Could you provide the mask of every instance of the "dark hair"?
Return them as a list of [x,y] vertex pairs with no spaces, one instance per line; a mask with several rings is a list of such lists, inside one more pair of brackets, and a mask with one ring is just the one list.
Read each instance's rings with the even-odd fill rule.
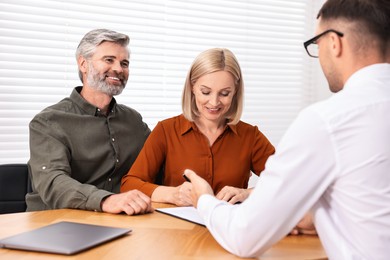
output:
[[329,21],[335,19],[344,19],[351,22],[357,22],[359,26],[363,26],[366,28],[361,28],[364,33],[368,33],[378,39],[383,48],[388,48],[390,32],[390,0],[327,0],[319,11],[317,18],[321,17],[322,21]]

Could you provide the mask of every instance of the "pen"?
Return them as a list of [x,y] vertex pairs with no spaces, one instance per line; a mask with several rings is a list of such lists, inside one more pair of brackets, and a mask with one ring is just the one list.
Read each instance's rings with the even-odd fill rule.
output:
[[189,178],[184,174],[183,175],[184,179],[189,182],[191,182]]

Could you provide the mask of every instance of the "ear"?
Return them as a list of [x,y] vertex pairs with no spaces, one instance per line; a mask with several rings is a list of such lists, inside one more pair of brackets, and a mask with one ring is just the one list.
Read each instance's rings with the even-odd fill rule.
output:
[[77,60],[78,66],[81,72],[83,73],[87,72],[88,68],[88,63],[86,59],[82,56],[80,55]]
[[330,37],[330,41],[329,41],[331,45],[330,47],[331,53],[332,53],[334,57],[339,57],[342,55],[343,51],[343,43],[341,37],[334,33],[332,33],[328,36]]

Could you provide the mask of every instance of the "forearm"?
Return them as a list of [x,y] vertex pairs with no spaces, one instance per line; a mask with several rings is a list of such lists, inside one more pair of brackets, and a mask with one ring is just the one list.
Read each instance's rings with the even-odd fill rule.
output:
[[176,204],[175,196],[174,195],[175,191],[175,187],[162,186],[158,186],[153,192],[151,196],[152,202],[168,203],[172,204]]
[[[287,234],[286,230],[291,229],[284,226],[294,225],[286,222],[281,227],[280,225],[283,221],[283,215],[279,221],[278,216],[269,217],[269,212],[265,212],[260,213],[253,205],[249,205],[245,202],[239,205],[232,205],[226,202],[216,200],[210,196],[202,196],[198,202],[198,209],[201,216],[203,216],[207,227],[219,244],[228,251],[240,257],[252,257],[259,256],[272,246],[277,241]],[[263,216],[260,220],[259,215]]]
[[136,176],[128,174],[122,178],[120,190],[121,193],[133,190],[138,190],[150,197],[152,197],[152,194],[154,191],[158,186],[158,185],[143,180],[137,176]]
[[191,196],[191,188],[190,190],[191,185],[188,181],[176,187],[158,186],[154,191],[151,198],[153,202],[157,202],[168,203],[173,204],[179,206],[188,206],[192,205]]
[[[58,136],[53,134],[50,126],[46,124],[46,121],[38,118],[33,121],[30,125],[30,154],[29,167],[32,178],[33,193],[39,195],[41,202],[36,202],[40,204],[44,203],[46,208],[74,208],[101,211],[100,205],[101,199],[111,193],[104,190],[99,190],[93,185],[81,183],[75,179],[75,173],[72,173],[70,162],[71,160],[70,149]],[[43,205],[35,205],[41,208]]]
[[112,193],[105,190],[101,190],[92,185],[87,184],[83,184],[60,172],[54,171],[45,174],[41,172],[37,172],[33,173],[33,180],[34,192],[37,192],[42,201],[51,209],[68,208],[73,208],[87,210],[101,211],[100,203],[102,199]]

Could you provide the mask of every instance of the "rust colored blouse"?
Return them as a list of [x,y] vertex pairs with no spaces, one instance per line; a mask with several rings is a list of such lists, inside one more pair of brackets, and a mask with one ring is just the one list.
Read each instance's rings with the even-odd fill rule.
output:
[[[225,186],[232,186],[240,188],[246,188],[250,177],[251,171],[258,175],[264,170],[266,159],[276,151],[273,146],[257,127],[240,121],[237,125],[228,125],[211,147],[206,136],[202,134],[194,123],[187,120],[181,115],[161,121],[157,124],[146,141],[143,148],[128,173],[122,178],[121,187],[121,192],[137,189],[150,196],[158,185],[156,180],[162,180],[162,186],[179,186],[185,181],[182,175],[185,169],[191,169],[208,181],[216,194]],[[163,168],[163,175],[159,172]]]

